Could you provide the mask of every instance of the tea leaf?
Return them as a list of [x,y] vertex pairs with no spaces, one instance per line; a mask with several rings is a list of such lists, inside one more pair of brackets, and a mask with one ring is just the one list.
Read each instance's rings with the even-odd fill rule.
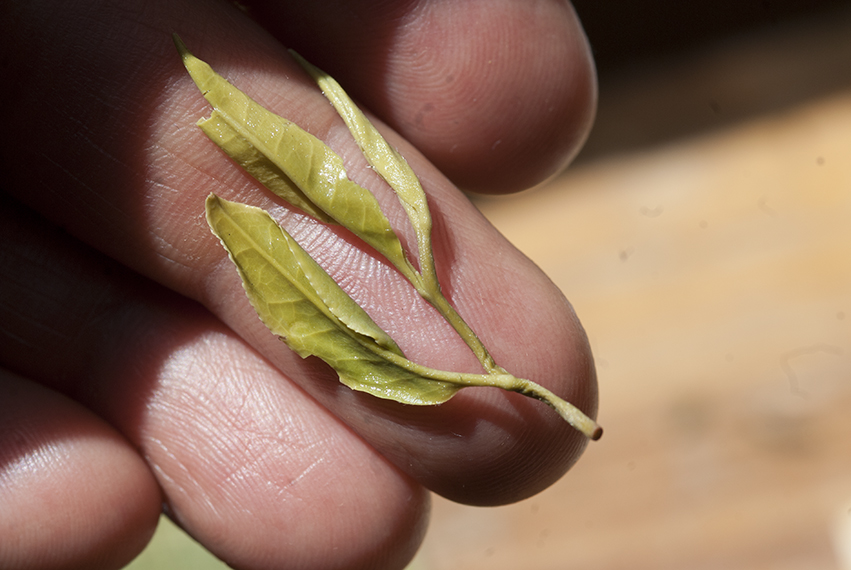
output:
[[249,300],[266,326],[302,357],[317,356],[335,369],[341,382],[349,388],[409,405],[432,405],[446,402],[462,388],[470,386],[491,386],[519,392],[547,403],[572,425],[593,439],[599,438],[602,430],[576,408],[535,383],[507,374],[476,374],[448,372],[424,367],[406,359],[399,348],[323,269],[264,211],[258,208],[225,200],[211,194],[206,201],[207,220],[214,233],[221,241],[238,270]]
[[310,215],[327,223],[335,223],[333,219],[309,200],[293,181],[272,161],[224,119],[219,112],[213,111],[209,119],[199,121],[198,125],[206,135],[259,182],[290,204]]
[[[264,323],[276,334],[288,339],[300,336],[314,328],[312,321],[323,319],[350,336],[366,336],[380,346],[397,354],[403,355],[397,345],[282,228],[262,209],[221,199],[211,193],[206,202],[206,218],[215,235],[219,237],[239,272],[250,300]],[[318,311],[323,317],[312,314]]]
[[213,231],[220,239],[238,270],[249,299],[264,324],[302,357],[317,356],[333,367],[343,383],[352,388],[405,403],[422,405],[445,402],[463,386],[424,377],[416,372],[424,369],[405,359],[400,349],[351,297],[263,210],[210,195],[206,202],[207,219]]
[[220,148],[268,188],[296,207],[324,221],[332,220],[347,228],[382,254],[404,274],[411,274],[413,270],[397,237],[372,194],[347,178],[342,159],[321,141],[286,119],[268,111],[213,71],[209,65],[192,55],[176,36],[175,41],[185,66],[201,92],[214,109],[209,119],[199,121],[199,126]]
[[502,373],[506,371],[495,363],[483,343],[444,296],[438,282],[431,241],[432,220],[425,193],[416,175],[401,155],[387,143],[377,130],[336,81],[327,74],[311,64],[291,49],[290,53],[315,81],[341,117],[370,164],[394,190],[405,210],[417,237],[419,270],[415,275],[406,275],[419,294],[439,311],[470,348],[487,372]]
[[430,251],[430,238],[432,222],[426,196],[416,175],[401,155],[387,143],[377,130],[336,81],[327,74],[308,62],[292,49],[288,51],[312,77],[343,119],[352,135],[368,161],[396,193],[406,211],[416,234],[422,257],[422,246]]

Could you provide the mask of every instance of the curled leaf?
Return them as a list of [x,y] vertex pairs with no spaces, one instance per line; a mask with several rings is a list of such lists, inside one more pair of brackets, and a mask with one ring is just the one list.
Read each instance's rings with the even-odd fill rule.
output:
[[429,245],[432,223],[425,193],[418,179],[404,158],[394,149],[387,142],[336,81],[327,74],[311,64],[291,49],[290,53],[315,81],[344,121],[367,160],[395,192],[407,213],[418,239],[418,243]]
[[239,272],[249,299],[264,324],[302,357],[318,356],[336,370],[342,382],[351,388],[405,403],[419,405],[445,402],[463,386],[424,377],[417,373],[417,365],[406,360],[396,344],[338,284],[263,210],[210,195],[206,202],[207,219],[213,231],[220,239]]
[[406,359],[399,348],[353,299],[263,210],[243,204],[228,201],[211,194],[206,200],[206,216],[213,233],[218,236],[238,270],[250,302],[266,326],[302,357],[317,356],[335,369],[341,382],[349,388],[410,405],[432,405],[445,402],[466,386],[494,386],[519,392],[544,401],[578,429],[596,440],[601,433],[599,427],[573,406],[536,384],[507,374],[476,374],[447,372],[422,366]]
[[442,294],[437,279],[431,247],[431,219],[425,194],[407,162],[392,149],[332,78],[298,58],[339,112],[367,159],[397,193],[417,235],[420,271],[411,265],[397,237],[372,194],[347,178],[341,159],[330,148],[289,121],[266,110],[214,72],[210,66],[191,55],[176,35],[174,41],[193,80],[214,108],[210,118],[198,124],[217,145],[269,189],[288,202],[323,221],[339,223],[384,255],[457,331],[481,362],[486,374],[471,374],[431,369],[408,360],[390,336],[263,210],[210,195],[206,203],[207,221],[237,267],[249,300],[264,324],[302,357],[317,356],[335,369],[342,383],[351,388],[407,404],[442,404],[465,386],[491,386],[517,392],[547,403],[571,425],[593,440],[603,435],[600,427],[580,410],[534,382],[511,375],[495,363],[477,336]]
[[190,53],[176,36],[175,41],[185,66],[201,92],[214,109],[209,119],[199,121],[199,126],[220,148],[268,188],[296,207],[324,221],[332,220],[353,232],[383,255],[400,270],[410,266],[400,242],[374,196],[367,190],[348,179],[342,159],[321,141],[286,119],[268,111],[213,71],[210,66]]
[[506,372],[496,364],[479,338],[444,296],[438,281],[431,242],[432,220],[425,193],[413,170],[399,153],[392,148],[336,81],[327,74],[308,62],[291,49],[290,53],[315,81],[343,120],[369,162],[395,192],[406,212],[417,238],[419,270],[408,273],[401,269],[420,295],[437,309],[471,349],[485,370],[494,373]]
[[316,322],[327,323],[320,328],[337,329],[351,337],[362,336],[386,350],[403,355],[397,345],[339,285],[299,246],[295,240],[262,209],[225,200],[211,194],[206,201],[206,215],[208,223],[222,243],[239,272],[250,301],[264,323],[276,335],[286,338],[291,347],[300,352],[304,343],[297,340],[317,328]]

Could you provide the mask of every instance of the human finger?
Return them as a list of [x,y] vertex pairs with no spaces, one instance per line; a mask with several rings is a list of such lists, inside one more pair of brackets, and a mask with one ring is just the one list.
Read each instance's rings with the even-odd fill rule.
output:
[[0,240],[11,246],[0,269],[0,354],[4,365],[31,376],[33,380],[75,398],[75,402],[30,382],[27,393],[12,377],[0,381],[1,405],[9,412],[0,415],[0,457],[4,457],[4,482],[0,518],[5,556],[40,567],[48,562],[63,567],[119,567],[145,545],[163,502],[170,516],[197,540],[235,568],[399,568],[409,560],[421,541],[428,515],[428,496],[424,491],[200,306],[129,272],[7,203],[0,210]]
[[[398,205],[364,164],[341,122],[280,46],[229,5],[168,2],[146,4],[146,11],[134,15],[101,3],[85,30],[62,24],[75,19],[50,13],[27,14],[6,35],[15,54],[21,34],[40,47],[38,73],[13,68],[18,88],[40,96],[9,101],[19,111],[11,126],[21,133],[3,168],[12,190],[27,203],[86,242],[142,274],[203,304],[401,469],[425,485],[456,500],[487,505],[515,500],[537,492],[561,476],[580,454],[585,441],[542,404],[488,389],[465,391],[440,408],[416,409],[356,394],[337,384],[333,372],[286,350],[257,319],[243,295],[239,279],[203,222],[203,200],[210,191],[271,209],[339,281],[359,282],[352,294],[382,324],[387,324],[408,355],[424,364],[460,371],[475,371],[477,364],[464,345],[388,266],[344,236],[279,205],[231,165],[191,124],[208,110],[171,51],[167,34],[186,28],[185,41],[240,86],[252,85],[251,96],[330,142],[345,157],[351,177],[376,191],[394,222],[403,219]],[[593,368],[585,336],[565,298],[540,271],[499,236],[455,188],[398,136],[386,131],[423,180],[434,212],[436,255],[447,294],[505,368],[548,386],[591,413],[597,404]],[[101,49],[90,49],[89,38],[99,38]]]
[[116,568],[124,566],[143,548],[153,534],[160,512],[160,491],[147,465],[132,446],[112,427],[77,402],[5,370],[0,370],[0,535],[2,539],[0,566],[5,569]]
[[483,0],[459,2],[404,2],[328,0],[308,3],[255,0],[247,3],[249,13],[283,43],[298,50],[343,83],[355,97],[408,140],[457,185],[466,190],[490,194],[514,192],[535,186],[563,169],[578,152],[591,127],[596,107],[596,75],[587,39],[572,6],[566,1],[540,0]]

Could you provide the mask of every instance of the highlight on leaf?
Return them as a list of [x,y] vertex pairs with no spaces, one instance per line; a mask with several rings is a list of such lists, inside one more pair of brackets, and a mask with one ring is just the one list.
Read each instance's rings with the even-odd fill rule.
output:
[[189,74],[213,109],[210,117],[197,123],[215,144],[268,189],[288,203],[323,222],[340,224],[380,252],[459,334],[482,364],[484,374],[462,373],[433,369],[408,360],[395,342],[271,216],[263,210],[210,195],[206,202],[206,218],[214,234],[218,237],[238,271],[249,300],[263,323],[301,357],[318,356],[336,371],[341,382],[352,389],[407,404],[428,405],[444,403],[463,388],[473,386],[499,387],[543,401],[561,415],[569,424],[591,439],[599,439],[603,430],[582,411],[536,383],[514,376],[496,364],[478,337],[441,292],[431,247],[431,219],[426,196],[416,176],[402,156],[391,147],[333,79],[291,52],[333,104],[369,162],[397,194],[418,239],[418,267],[413,266],[373,194],[347,178],[342,159],[324,143],[291,122],[263,108],[190,53],[175,34],[175,44]]

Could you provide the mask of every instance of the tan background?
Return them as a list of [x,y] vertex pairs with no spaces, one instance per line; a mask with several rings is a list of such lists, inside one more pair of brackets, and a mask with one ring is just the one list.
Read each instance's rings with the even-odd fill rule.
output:
[[600,420],[607,431],[569,474],[550,490],[520,504],[494,509],[473,509],[437,499],[430,535],[412,567],[418,570],[517,569],[851,569],[851,87],[851,12],[839,10],[826,17],[806,18],[713,42],[691,51],[631,65],[601,78],[601,114],[585,156],[565,174],[542,189],[507,199],[477,201],[492,222],[547,272],[571,300],[588,331],[597,361],[601,394]]

